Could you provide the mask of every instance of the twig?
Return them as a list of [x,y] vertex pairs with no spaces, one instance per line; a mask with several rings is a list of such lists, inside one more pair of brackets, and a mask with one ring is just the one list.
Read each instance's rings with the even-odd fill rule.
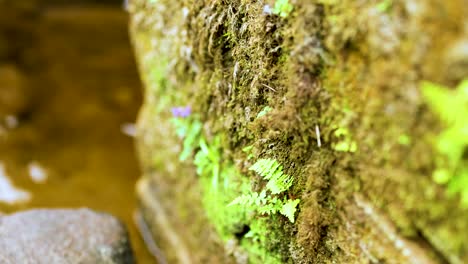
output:
[[321,146],[321,142],[320,133],[319,126],[317,125],[315,125],[315,131],[317,140],[317,144],[320,149]]
[[275,89],[270,86],[269,86],[265,84],[261,84],[265,87],[266,87],[274,92],[277,92]]

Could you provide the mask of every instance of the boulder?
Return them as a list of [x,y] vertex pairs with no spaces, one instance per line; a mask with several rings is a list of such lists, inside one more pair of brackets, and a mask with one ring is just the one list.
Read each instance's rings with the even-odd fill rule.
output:
[[126,229],[118,219],[108,214],[95,212],[88,209],[39,209],[20,212],[9,215],[0,215],[0,263],[8,264],[23,263],[35,263],[39,264],[58,263],[91,263],[122,264],[135,263]]
[[[467,0],[437,1],[359,1],[309,0],[231,1],[133,0],[129,2],[130,31],[145,91],[144,103],[138,117],[136,142],[145,175],[138,189],[143,210],[154,237],[166,256],[182,258],[175,241],[180,240],[193,263],[228,263],[224,258],[233,257],[238,263],[266,263],[468,263],[468,168],[466,132],[468,72]],[[174,234],[168,232],[166,222]]]

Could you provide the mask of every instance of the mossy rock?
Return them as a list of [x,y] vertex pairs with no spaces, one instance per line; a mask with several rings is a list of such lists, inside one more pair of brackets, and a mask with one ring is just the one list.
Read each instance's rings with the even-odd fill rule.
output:
[[[145,88],[145,102],[140,114],[138,144],[146,181],[155,188],[146,188],[143,197],[156,197],[176,234],[184,244],[188,258],[197,263],[468,263],[468,211],[461,206],[459,197],[447,194],[445,186],[433,182],[432,173],[436,168],[438,156],[433,140],[445,127],[421,95],[421,81],[426,80],[453,88],[468,75],[468,56],[463,45],[468,39],[468,28],[464,22],[468,9],[464,1],[324,1],[290,0],[282,13],[275,11],[275,1],[231,1],[133,0],[129,8],[131,15],[131,32]],[[294,223],[279,214],[266,215],[227,206],[231,198],[248,191],[261,191],[266,182],[248,168],[256,161],[265,158],[275,159],[294,180],[293,186],[281,197],[300,200]],[[177,136],[170,108],[190,105],[193,119],[203,124],[200,134],[210,148],[217,149],[220,175],[227,170],[234,172],[220,178],[239,183],[230,185],[213,200],[213,176],[198,175],[191,159],[181,162],[179,158],[184,140]],[[145,198],[142,202],[155,236],[169,257],[181,261],[169,240],[161,237],[163,225],[154,220],[158,214]],[[253,238],[247,234],[255,229],[261,234]],[[194,143],[192,157],[200,150]]]

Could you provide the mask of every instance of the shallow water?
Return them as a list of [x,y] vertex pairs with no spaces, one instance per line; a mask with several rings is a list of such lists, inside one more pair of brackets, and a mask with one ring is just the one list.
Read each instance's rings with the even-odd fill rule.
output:
[[140,84],[127,34],[127,14],[117,9],[95,7],[77,8],[45,9],[35,28],[34,40],[31,44],[31,63],[35,67],[29,67],[23,73],[28,89],[29,111],[19,118],[17,126],[0,135],[0,162],[4,168],[1,173],[4,183],[7,176],[11,184],[30,194],[29,198],[12,205],[0,201],[0,211],[7,212],[40,207],[88,207],[96,210],[109,212],[123,220],[129,227],[132,241],[139,263],[153,263],[153,259],[146,250],[139,236],[132,219],[136,203],[134,185],[140,173],[135,154],[132,138],[123,133],[131,131],[141,101]]

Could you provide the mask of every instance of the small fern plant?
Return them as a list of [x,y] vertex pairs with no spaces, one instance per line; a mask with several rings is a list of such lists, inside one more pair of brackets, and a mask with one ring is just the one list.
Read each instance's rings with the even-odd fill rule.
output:
[[199,142],[199,149],[195,155],[194,162],[197,168],[197,174],[201,176],[205,175],[206,176],[211,178],[212,182],[212,186],[215,190],[217,189],[221,171],[221,160],[220,145],[221,139],[219,136],[214,138],[210,145],[203,137],[200,137]]
[[273,11],[273,13],[280,16],[281,17],[285,18],[291,13],[293,9],[293,6],[290,2],[289,4],[289,0],[276,0]]
[[292,186],[293,178],[283,172],[283,167],[275,159],[260,159],[248,169],[259,174],[267,183],[264,189],[260,193],[256,192],[241,195],[232,201],[228,206],[238,205],[243,206],[256,211],[260,214],[265,214],[269,215],[279,213],[287,217],[293,224],[295,220],[295,215],[300,199],[294,199],[294,200],[286,198],[281,199],[279,195],[285,192]]
[[429,106],[438,116],[445,125],[443,130],[435,139],[435,147],[440,156],[436,160],[437,169],[433,172],[433,178],[436,183],[447,185],[448,194],[459,194],[462,207],[468,208],[468,160],[467,156],[468,142],[468,79],[465,79],[454,89],[428,82],[422,82],[422,94]]
[[181,139],[183,139],[182,150],[179,157],[179,161],[185,161],[189,159],[192,155],[194,151],[198,146],[199,141],[201,137],[202,131],[202,124],[199,119],[197,115],[192,115],[190,106],[186,106],[184,107],[173,107],[171,110],[173,116],[170,121],[174,127],[176,135]]

